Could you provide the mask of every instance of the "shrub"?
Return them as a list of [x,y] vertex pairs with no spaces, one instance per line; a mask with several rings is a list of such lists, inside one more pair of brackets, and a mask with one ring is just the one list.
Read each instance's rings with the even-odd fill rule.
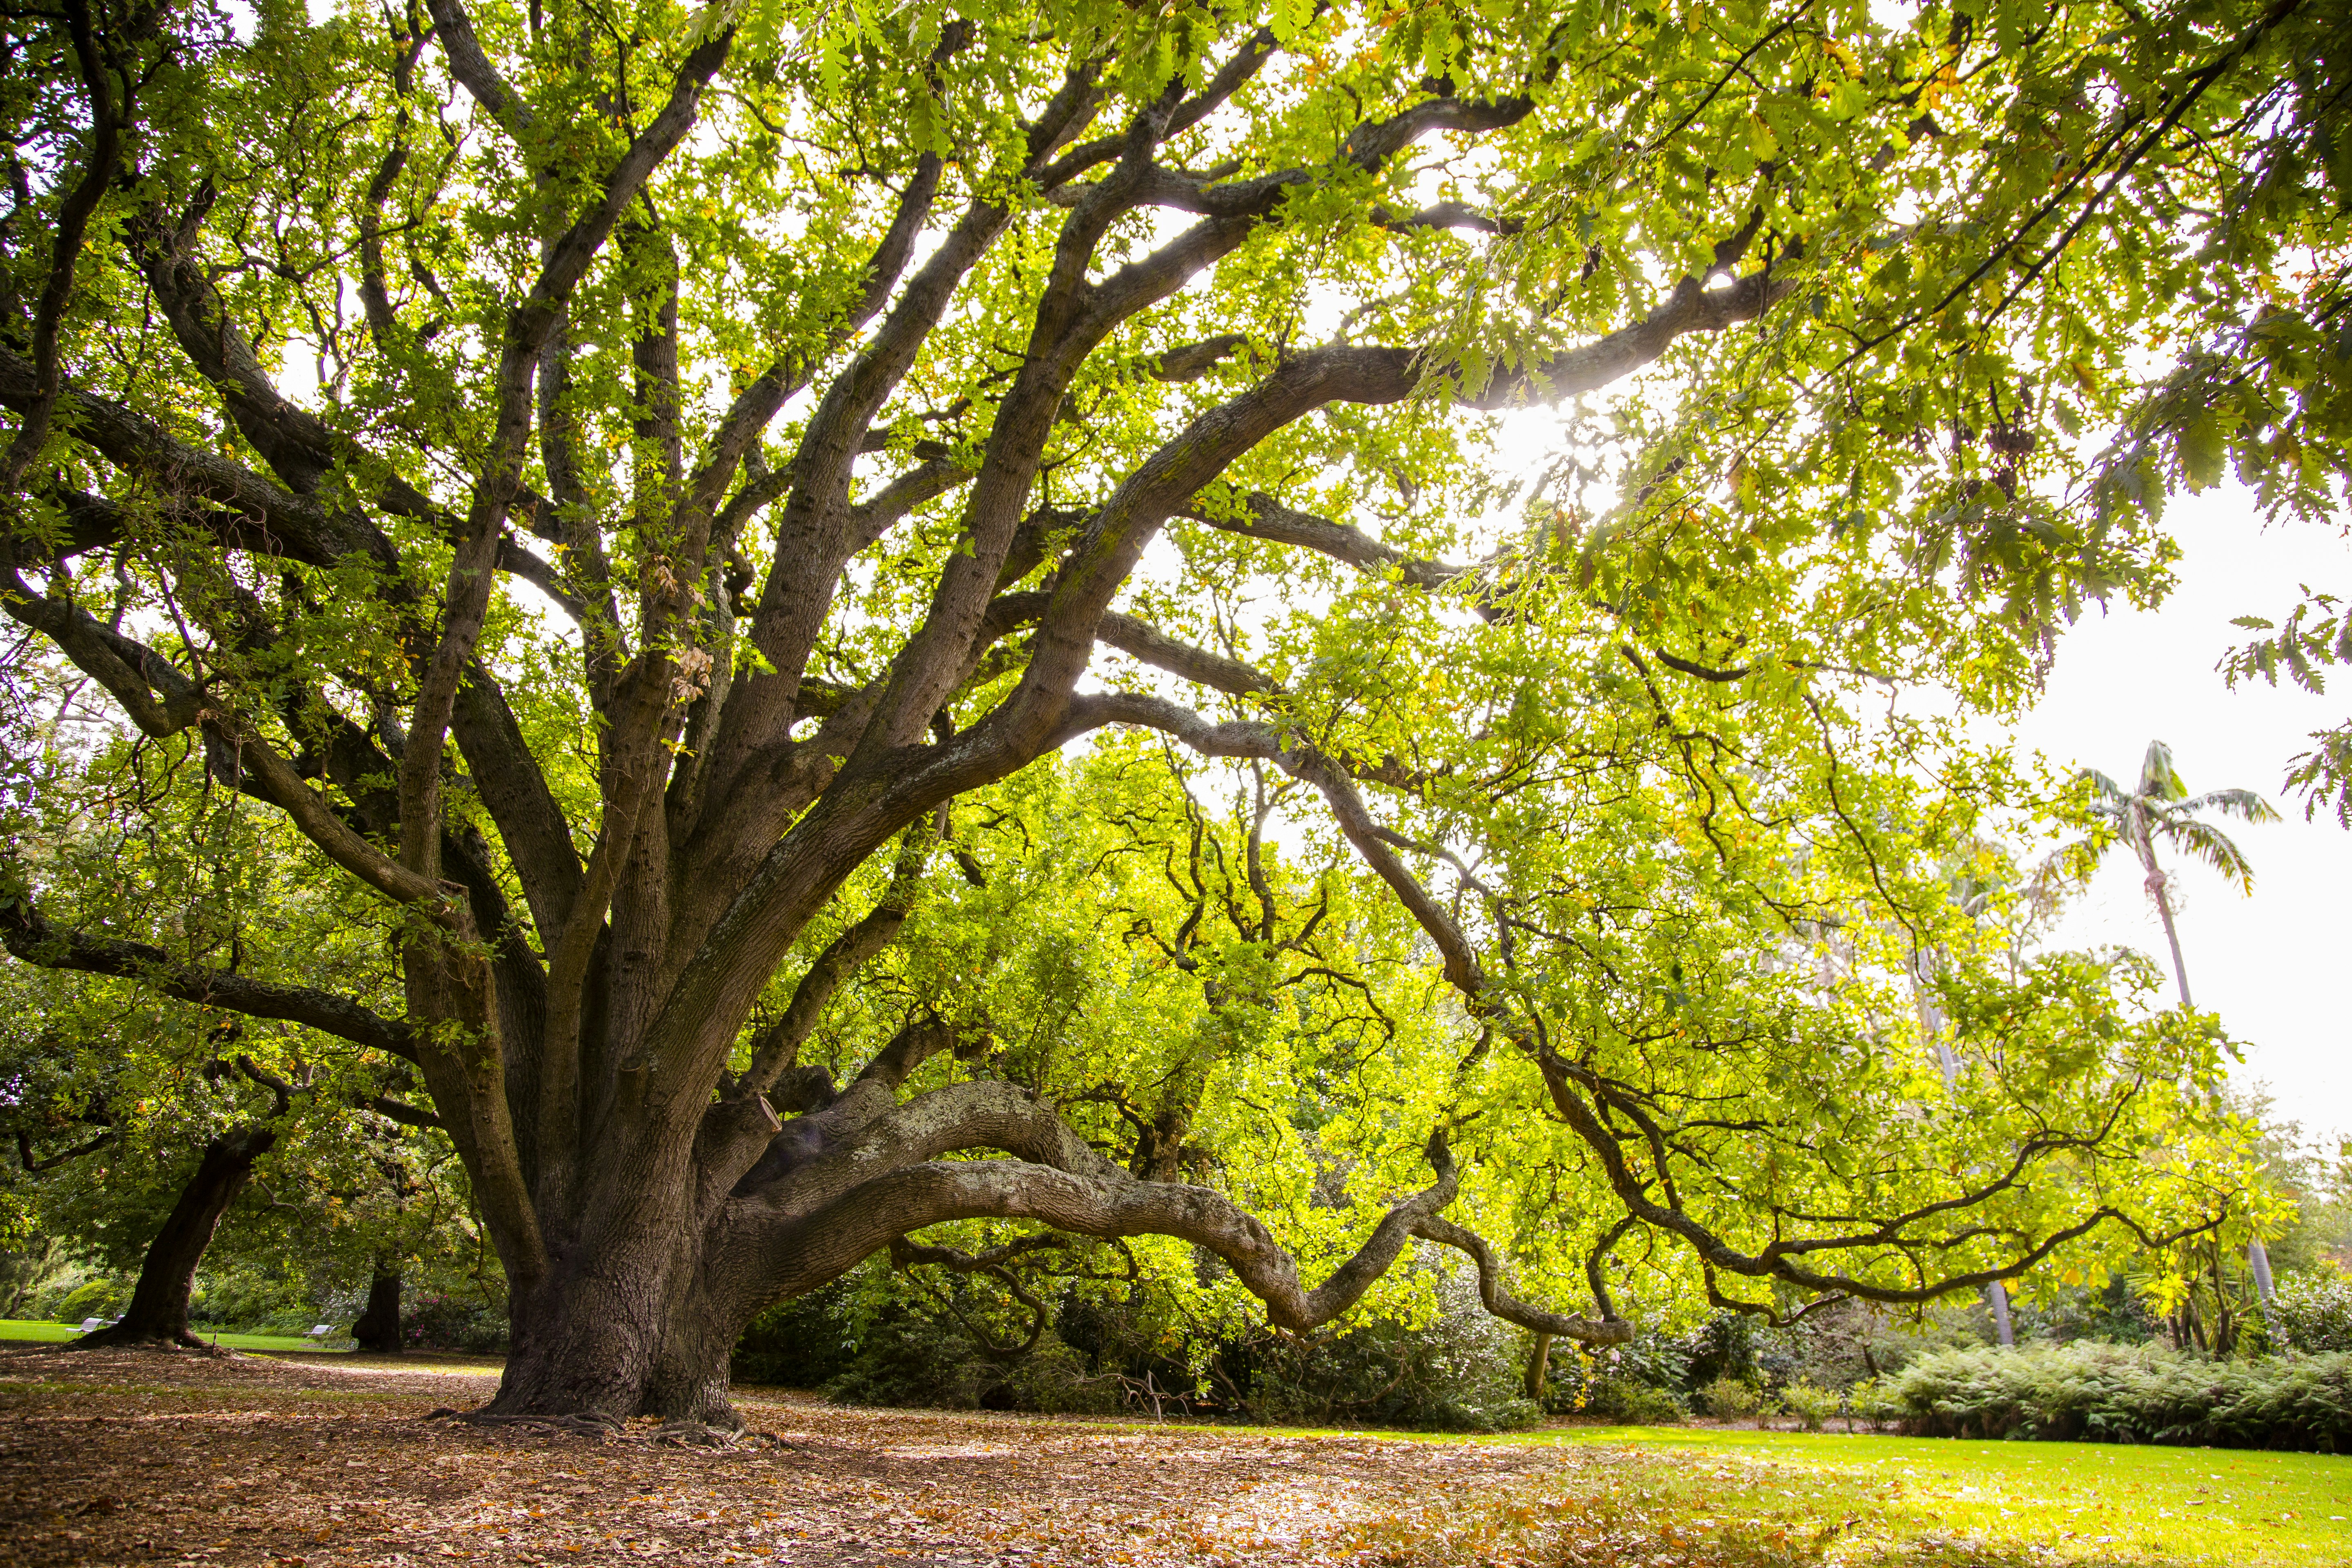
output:
[[1686,1388],[1703,1389],[1719,1381],[1733,1380],[1759,1386],[1776,1373],[1785,1373],[1790,1348],[1751,1315],[1722,1310],[1711,1314],[1679,1340],[1684,1360],[1678,1381]]
[[1763,1406],[1759,1390],[1749,1383],[1733,1377],[1719,1377],[1698,1391],[1699,1405],[1710,1415],[1721,1420],[1735,1420],[1757,1415]]
[[1690,1383],[1689,1371],[1694,1334],[1676,1335],[1644,1327],[1627,1343],[1598,1347],[1583,1347],[1560,1340],[1552,1346],[1544,1401],[1547,1410],[1556,1415],[1602,1414],[1597,1402],[1618,1396],[1603,1394],[1603,1385],[1618,1384],[1639,1384],[1664,1392],[1675,1400],[1677,1415],[1687,1412],[1682,1398]]
[[1061,1339],[1050,1333],[1013,1366],[1010,1381],[1017,1408],[1050,1414],[1105,1415],[1118,1412],[1125,1405],[1125,1391],[1116,1372],[1089,1373],[1084,1356]]
[[191,1307],[192,1325],[210,1331],[300,1335],[325,1315],[313,1301],[308,1279],[272,1273],[266,1268],[233,1267],[199,1273]]
[[2062,1288],[2049,1300],[2038,1302],[2019,1297],[2011,1300],[2016,1335],[2021,1341],[2057,1342],[2093,1341],[2127,1344],[2146,1343],[2158,1337],[2163,1328],[2144,1298],[2120,1275],[2096,1286],[2084,1285]]
[[1012,1405],[1007,1368],[982,1355],[966,1332],[921,1314],[892,1308],[877,1314],[850,1348],[845,1369],[822,1385],[827,1397],[843,1404],[883,1406],[973,1409],[987,1404],[1002,1408]]
[[120,1315],[129,1300],[131,1292],[128,1285],[121,1280],[102,1277],[88,1280],[66,1294],[52,1310],[52,1321],[78,1324],[91,1316],[110,1319]]
[[1786,1386],[1781,1392],[1782,1404],[1789,1412],[1798,1416],[1805,1431],[1821,1431],[1826,1417],[1836,1414],[1843,1402],[1837,1391],[1824,1389],[1801,1379]]
[[0,1250],[0,1321],[47,1316],[41,1310],[49,1299],[64,1294],[79,1283],[79,1271],[73,1264],[61,1239],[50,1237],[27,1240],[20,1249]]
[[1681,1399],[1670,1391],[1628,1377],[1601,1377],[1591,1384],[1585,1413],[1615,1424],[1639,1426],[1676,1425],[1684,1420],[1688,1413]]
[[1925,1358],[1887,1381],[1885,1397],[1898,1411],[1901,1428],[1910,1435],[2091,1440],[2341,1451],[2352,1447],[2352,1355],[2292,1355],[2243,1363],[2221,1362],[2152,1347],[2084,1342],[2063,1346],[1949,1352]]
[[[1162,1407],[1283,1423],[1368,1423],[1419,1428],[1489,1431],[1533,1426],[1544,1411],[1522,1394],[1523,1347],[1517,1332],[1484,1312],[1471,1272],[1425,1265],[1435,1288],[1437,1313],[1421,1329],[1373,1319],[1332,1336],[1309,1340],[1271,1335],[1220,1341],[1170,1329],[1143,1301],[1067,1295],[1057,1303],[1046,1331],[1026,1354],[991,1354],[953,1321],[898,1295],[888,1275],[855,1271],[822,1290],[772,1309],[753,1321],[734,1350],[733,1374],[743,1381],[816,1388],[845,1404],[1085,1413],[1154,1408],[1153,1388]],[[1680,1407],[1662,1415],[1654,1405],[1644,1419],[1674,1419]]]
[[735,1382],[804,1389],[816,1389],[850,1370],[857,1335],[849,1316],[854,1305],[850,1277],[845,1276],[809,1294],[786,1300],[758,1314],[747,1327],[733,1352],[730,1375]]
[[2293,1276],[2278,1282],[2273,1311],[2292,1350],[2313,1354],[2352,1352],[2352,1277],[2332,1268],[2323,1272]]
[[1888,1396],[1882,1380],[1873,1378],[1859,1381],[1847,1389],[1845,1396],[1849,1431],[1855,1418],[1866,1422],[1874,1432],[1882,1431],[1888,1423],[1899,1417],[1902,1410]]

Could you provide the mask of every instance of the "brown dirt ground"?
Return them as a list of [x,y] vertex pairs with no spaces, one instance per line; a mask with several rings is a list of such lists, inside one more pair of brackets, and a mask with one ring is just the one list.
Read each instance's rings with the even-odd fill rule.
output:
[[496,1369],[341,1358],[68,1351],[48,1345],[0,1346],[0,1566],[93,1563],[330,1565],[655,1562],[771,1563],[784,1568],[1050,1568],[1061,1564],[1206,1568],[1324,1562],[1349,1529],[1409,1512],[1415,1503],[1608,1461],[1561,1450],[1432,1444],[1371,1436],[1277,1437],[1189,1426],[1136,1426],[1002,1415],[854,1410],[772,1390],[741,1390],[737,1402],[750,1426],[778,1440],[721,1451],[662,1445],[649,1421],[614,1439],[431,1418],[436,1407],[475,1407],[493,1392]]

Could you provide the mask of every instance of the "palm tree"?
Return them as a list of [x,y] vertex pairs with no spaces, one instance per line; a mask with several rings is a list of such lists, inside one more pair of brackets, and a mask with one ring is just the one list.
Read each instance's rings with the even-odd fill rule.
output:
[[[2146,889],[2158,913],[2168,941],[2181,1007],[2193,1005],[2167,879],[2156,857],[2158,841],[2236,879],[2244,893],[2252,894],[2251,863],[2229,837],[2198,815],[2208,810],[2257,823],[2278,820],[2278,814],[2256,793],[2233,787],[2190,797],[2165,742],[2157,739],[2147,749],[2136,790],[2127,791],[2101,772],[2086,768],[2082,774],[2095,790],[2094,814],[2112,831],[2112,837],[2095,847],[2098,854],[2117,842],[2129,845],[2146,871]],[[2272,1320],[2273,1280],[2265,1246],[2258,1237],[2249,1243],[2248,1258],[2265,1319],[2276,1339],[2277,1330]]]
[[2159,842],[2239,881],[2242,891],[2252,893],[2252,866],[2232,841],[2198,814],[2210,810],[2259,823],[2278,820],[2278,814],[2256,793],[2233,787],[2190,797],[2175,767],[2169,747],[2160,740],[2149,742],[2136,789],[2127,791],[2104,773],[2089,768],[2082,773],[2095,791],[2094,815],[2111,829],[2113,836],[2099,850],[2119,842],[2129,845],[2146,872],[2146,888],[2158,910],[2169,946],[2181,1006],[2192,1005],[2167,877],[2156,856]]

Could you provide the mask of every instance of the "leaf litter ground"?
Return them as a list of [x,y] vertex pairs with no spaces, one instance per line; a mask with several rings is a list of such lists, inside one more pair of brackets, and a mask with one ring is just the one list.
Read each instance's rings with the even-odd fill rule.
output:
[[774,1391],[740,1390],[737,1403],[759,1437],[730,1449],[670,1445],[654,1421],[609,1435],[466,1424],[432,1412],[481,1405],[496,1386],[494,1364],[72,1351],[0,1346],[0,1566],[127,1563],[337,1568],[348,1564],[657,1563],[774,1564],[776,1568],[1779,1568],[1809,1563],[1998,1564],[2191,1561],[1941,1533],[1916,1517],[1885,1515],[1870,1494],[1828,1483],[1800,1490],[1788,1466],[1720,1454],[1660,1456],[1587,1444],[1426,1443],[1374,1434],[1286,1434],[1192,1426],[1140,1426],[1003,1415],[846,1409]]

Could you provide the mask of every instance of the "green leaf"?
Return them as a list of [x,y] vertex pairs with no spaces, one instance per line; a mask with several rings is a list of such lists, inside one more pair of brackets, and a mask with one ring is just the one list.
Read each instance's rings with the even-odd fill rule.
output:
[[2177,434],[2177,450],[2181,469],[2190,489],[2200,491],[2218,484],[2223,479],[2227,452],[2224,432],[2220,421],[2210,413],[2200,413],[2184,425]]

